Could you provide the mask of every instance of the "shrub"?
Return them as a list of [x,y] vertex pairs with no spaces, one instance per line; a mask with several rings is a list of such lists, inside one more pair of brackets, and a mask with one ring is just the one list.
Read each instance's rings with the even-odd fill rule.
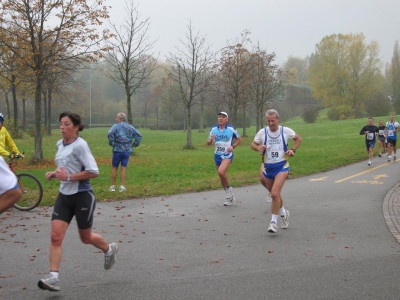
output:
[[368,116],[376,116],[389,115],[391,111],[392,107],[392,106],[388,98],[386,98],[382,93],[378,93],[369,99],[365,100],[364,104],[365,106],[365,110]]
[[354,118],[354,112],[352,108],[350,106],[346,105],[338,105],[340,106],[333,107],[329,110],[327,115],[329,119],[333,121],[336,120],[342,120],[350,118]]
[[[36,136],[35,135],[35,127],[36,126],[32,125],[27,128],[27,133],[32,137]],[[45,126],[41,126],[41,133],[42,137],[46,135],[46,130]]]
[[304,122],[309,123],[315,123],[318,117],[319,113],[318,108],[315,106],[307,106],[304,110],[302,117],[303,117]]

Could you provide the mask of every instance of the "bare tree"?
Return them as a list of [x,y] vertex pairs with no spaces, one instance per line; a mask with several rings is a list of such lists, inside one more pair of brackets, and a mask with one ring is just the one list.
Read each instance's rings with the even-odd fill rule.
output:
[[175,98],[179,97],[179,89],[178,84],[168,77],[162,79],[162,83],[158,88],[158,92],[162,100],[160,104],[160,108],[163,113],[167,116],[168,126],[168,130],[172,130],[173,114],[177,111],[178,105],[178,100]]
[[149,29],[149,18],[141,20],[137,8],[134,4],[133,0],[125,1],[125,9],[128,15],[124,20],[123,25],[118,29],[115,24],[111,24],[114,37],[106,42],[109,48],[106,59],[111,65],[113,69],[105,72],[105,75],[124,87],[126,95],[127,105],[128,122],[132,124],[132,117],[131,106],[132,96],[139,88],[147,86],[150,83],[152,71],[157,67],[157,61],[152,55],[146,54],[152,49],[155,42],[150,40],[148,33]]
[[246,45],[251,40],[247,36],[251,33],[248,31],[244,31],[241,35],[241,37],[232,42],[228,42],[228,45],[222,49],[220,61],[220,71],[219,78],[221,82],[222,91],[225,95],[225,101],[233,118],[233,123],[236,124],[237,120],[237,114],[239,109],[245,110],[248,99],[246,96],[246,91],[248,88],[249,72],[251,67],[250,60],[250,52],[247,50]]
[[282,70],[279,66],[274,63],[276,57],[275,53],[268,54],[266,50],[261,49],[259,43],[253,51],[251,57],[251,63],[249,85],[249,90],[253,104],[255,105],[257,115],[256,116],[256,133],[263,125],[263,112],[266,104],[278,95],[287,79],[288,73]]
[[152,86],[148,85],[139,92],[135,98],[135,111],[139,111],[137,112],[141,114],[139,115],[144,118],[144,122],[141,125],[145,128],[149,127],[148,126],[147,120],[150,115],[152,110],[153,110],[152,105],[154,95],[153,93]]
[[171,54],[167,60],[170,66],[166,71],[169,77],[178,84],[180,96],[185,109],[187,120],[187,139],[186,148],[191,149],[193,148],[191,127],[191,117],[192,107],[197,103],[199,96],[207,87],[212,78],[201,75],[204,73],[213,65],[215,56],[210,50],[210,47],[206,45],[205,37],[199,35],[199,32],[195,33],[191,21],[189,21],[188,30],[185,41],[180,40],[183,46],[183,50],[177,47],[177,54]]

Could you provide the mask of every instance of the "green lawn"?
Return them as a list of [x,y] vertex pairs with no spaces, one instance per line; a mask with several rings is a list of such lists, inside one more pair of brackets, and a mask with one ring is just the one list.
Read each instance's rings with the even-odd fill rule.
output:
[[[158,131],[146,129],[140,129],[143,136],[142,142],[131,158],[127,170],[126,193],[109,192],[111,166],[111,148],[108,144],[107,137],[108,128],[93,128],[84,130],[79,134],[88,142],[100,168],[100,177],[91,180],[98,201],[113,199],[134,198],[202,191],[221,188],[213,159],[213,147],[205,145],[209,129],[202,133],[194,129],[192,136],[195,150],[183,150],[186,143],[186,132],[180,131]],[[364,136],[359,135],[360,129],[367,124],[367,118],[331,122],[323,116],[315,124],[305,124],[300,117],[287,121],[284,125],[292,128],[302,137],[303,141],[294,158],[290,158],[291,178],[322,172],[362,160],[367,159],[367,154],[365,149]],[[14,140],[21,151],[25,151],[26,160],[18,162],[17,172],[26,172],[34,175],[41,181],[45,192],[41,203],[45,205],[52,205],[58,192],[59,181],[46,181],[45,172],[55,169],[54,158],[56,151],[55,143],[61,136],[59,130],[53,130],[52,136],[43,136],[43,148],[44,156],[47,162],[40,165],[29,164],[29,159],[33,154],[34,139],[25,134],[23,139]],[[251,150],[250,146],[255,134],[255,126],[247,129],[248,137],[244,137],[241,145],[235,149],[235,159],[228,172],[230,183],[235,187],[258,183],[258,176],[261,160],[259,153]],[[119,187],[119,175],[116,180]],[[377,124],[379,118],[374,118]],[[387,117],[381,117],[386,121]]]

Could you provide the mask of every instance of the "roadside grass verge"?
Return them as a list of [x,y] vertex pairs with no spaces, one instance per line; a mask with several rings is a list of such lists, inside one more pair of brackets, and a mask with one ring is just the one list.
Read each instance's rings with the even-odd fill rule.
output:
[[[142,143],[135,151],[129,162],[127,170],[126,193],[118,193],[119,173],[117,177],[117,191],[113,193],[109,192],[111,168],[111,148],[108,144],[107,137],[108,128],[93,128],[84,130],[80,134],[88,143],[97,162],[100,170],[100,175],[91,181],[98,202],[121,199],[138,198],[203,191],[221,188],[220,183],[213,160],[213,146],[207,146],[206,141],[209,129],[201,133],[196,130],[192,131],[194,150],[183,150],[186,143],[186,131],[160,131],[145,129],[139,129],[143,136]],[[290,158],[291,178],[303,176],[322,172],[367,159],[364,137],[359,135],[359,131],[367,122],[367,118],[338,121],[331,122],[322,116],[316,123],[310,124],[304,123],[301,118],[295,118],[280,124],[292,128],[302,137],[303,141],[294,158]],[[58,192],[59,182],[45,180],[45,172],[55,170],[54,158],[56,151],[55,143],[61,138],[59,130],[52,130],[52,136],[43,136],[43,151],[46,161],[38,165],[28,163],[34,152],[33,148],[34,142],[33,138],[25,134],[23,139],[15,140],[19,150],[24,151],[27,159],[19,161],[16,167],[17,173],[29,173],[37,177],[42,183],[44,190],[44,195],[41,205],[53,205]],[[233,163],[227,173],[233,187],[249,185],[258,183],[258,175],[261,164],[260,154],[251,150],[250,146],[255,134],[255,127],[247,128],[248,137],[244,137],[241,145],[235,149],[235,155]],[[378,122],[379,116],[374,121]],[[387,116],[380,119],[386,120]],[[289,150],[292,144],[290,140]]]

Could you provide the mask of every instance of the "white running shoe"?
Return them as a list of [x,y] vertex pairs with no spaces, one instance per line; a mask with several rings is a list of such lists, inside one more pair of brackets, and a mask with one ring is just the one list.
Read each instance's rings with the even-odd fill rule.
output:
[[231,186],[229,186],[226,190],[226,199],[229,199],[233,197],[233,190]]
[[109,244],[109,245],[112,250],[112,254],[108,256],[106,255],[103,257],[105,258],[104,265],[104,269],[108,270],[112,268],[112,266],[116,263],[117,257],[118,247],[117,243],[113,243],[115,242]]
[[49,274],[42,279],[38,281],[38,287],[44,290],[55,291],[60,291],[59,279]]
[[126,192],[126,188],[125,187],[121,185],[119,189],[119,192]]
[[373,165],[372,164],[371,160],[369,160],[368,165],[369,166]]
[[224,202],[224,206],[228,206],[232,205],[232,204],[235,199],[236,198],[231,197],[233,198],[228,199]]
[[111,187],[110,185],[109,191],[111,192],[115,192],[115,187],[113,184]]
[[388,156],[388,162],[392,161],[391,160],[391,156]]
[[269,203],[273,202],[272,201],[272,198],[270,193],[269,191],[266,198],[266,202]]
[[271,222],[269,228],[268,227],[268,232],[272,233],[276,233],[277,231],[277,226],[275,222]]
[[230,206],[235,199],[233,194],[233,190],[231,186],[229,186],[226,190],[226,201],[224,202],[224,206]]
[[281,215],[281,228],[284,229],[288,228],[289,224],[289,218],[290,214],[289,210],[286,209],[286,215]]

